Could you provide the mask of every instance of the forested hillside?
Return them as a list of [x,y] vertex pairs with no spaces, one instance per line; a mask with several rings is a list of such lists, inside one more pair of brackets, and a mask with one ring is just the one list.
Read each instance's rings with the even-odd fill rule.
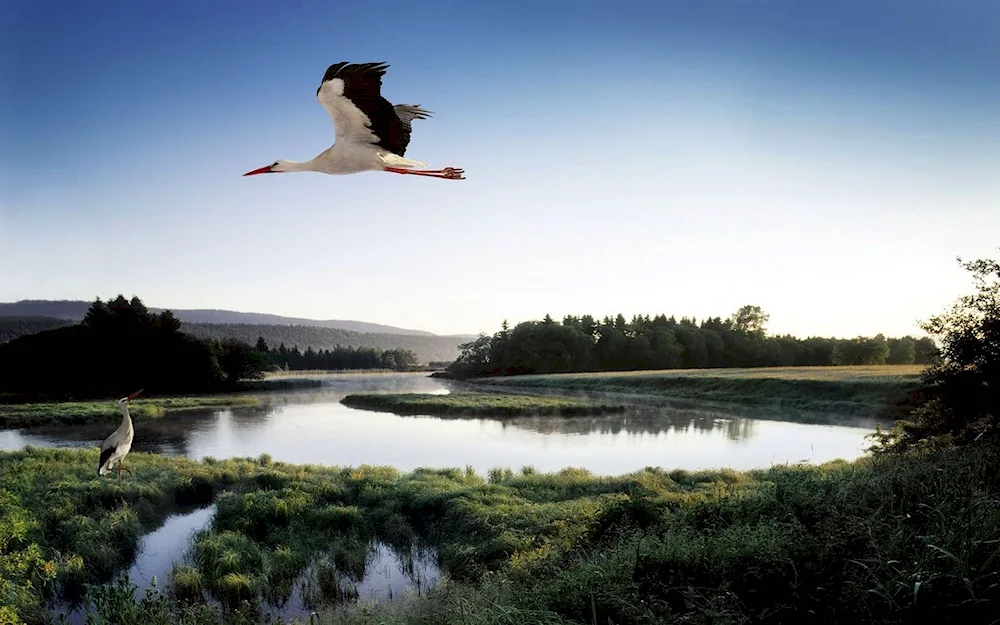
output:
[[0,317],[0,345],[19,337],[61,327],[72,324],[70,320],[48,317],[26,316],[14,316],[10,317]]
[[[296,346],[303,352],[311,348],[317,351],[334,349],[338,346],[345,348],[367,348],[383,351],[401,349],[413,352],[421,363],[436,361],[454,361],[459,353],[458,346],[469,338],[465,336],[443,336],[428,334],[398,334],[359,332],[335,328],[301,325],[227,323],[190,323],[181,321],[181,329],[200,338],[220,340],[236,339],[252,345],[262,336],[269,345],[278,346],[283,344],[290,349]],[[0,316],[0,345],[19,337],[73,324],[69,318],[30,316]],[[70,309],[39,308],[51,313]],[[152,314],[159,314],[153,309],[149,309]]]
[[455,336],[432,336],[362,333],[332,328],[282,325],[230,324],[184,323],[182,329],[200,338],[211,339],[235,339],[254,345],[259,337],[263,337],[269,346],[278,346],[282,344],[289,348],[295,346],[304,351],[310,348],[317,350],[333,349],[337,346],[359,348],[374,348],[380,350],[404,349],[414,352],[420,362],[443,361],[454,361],[459,353],[459,345],[468,338]]

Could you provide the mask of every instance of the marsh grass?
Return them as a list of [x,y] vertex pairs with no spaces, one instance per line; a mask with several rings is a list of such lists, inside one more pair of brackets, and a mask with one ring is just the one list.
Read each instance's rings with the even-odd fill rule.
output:
[[465,382],[482,387],[495,387],[648,394],[681,399],[831,412],[841,412],[870,417],[876,416],[891,417],[913,407],[913,396],[921,387],[921,367],[905,365],[881,366],[795,367],[608,372],[514,376],[471,379]]
[[254,391],[275,391],[319,388],[324,386],[324,381],[320,379],[305,377],[296,377],[290,376],[286,377],[276,376],[257,381],[245,381],[241,382],[241,388],[245,390]]
[[[0,404],[0,427],[11,428],[50,424],[75,424],[105,420],[112,421],[121,419],[121,413],[114,401],[101,401],[59,402],[44,402],[13,404]],[[262,402],[258,397],[232,395],[228,396],[189,397],[170,397],[150,399],[138,399],[130,402],[130,414],[134,420],[139,420],[162,417],[169,413],[176,412],[234,407],[257,406]]]
[[[993,444],[833,463],[816,466],[779,466],[751,472],[646,469],[622,476],[598,477],[576,468],[548,474],[498,468],[485,477],[464,469],[420,469],[405,474],[388,467],[326,467],[289,465],[264,458],[198,462],[138,453],[132,463],[136,478],[120,485],[93,475],[96,451],[30,448],[0,455],[4,484],[38,525],[26,536],[59,565],[78,557],[79,573],[60,567],[58,580],[101,582],[126,565],[139,539],[184,498],[214,499],[218,510],[211,526],[194,537],[192,561],[174,569],[172,591],[158,597],[156,607],[134,598],[136,623],[168,622],[142,616],[165,609],[179,623],[183,610],[203,609],[202,594],[220,600],[219,622],[241,609],[259,615],[257,595],[287,596],[290,580],[308,578],[321,623],[690,623],[803,622],[835,623],[982,622],[1000,600],[1000,450]],[[364,573],[373,539],[433,547],[445,579],[431,592],[382,607],[364,603],[333,609],[339,601],[352,599],[351,585]]]
[[385,411],[401,415],[467,416],[471,415],[506,416],[510,417],[527,415],[578,416],[607,413],[624,412],[626,405],[591,399],[493,393],[454,392],[445,395],[413,393],[381,394],[353,394],[345,397],[340,401],[347,406],[370,410]]

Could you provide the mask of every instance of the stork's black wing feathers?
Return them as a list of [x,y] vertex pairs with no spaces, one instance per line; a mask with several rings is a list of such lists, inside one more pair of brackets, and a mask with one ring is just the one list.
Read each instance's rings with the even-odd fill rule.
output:
[[98,468],[101,469],[107,461],[116,450],[118,446],[113,446],[102,450],[100,455]]
[[362,63],[339,62],[328,67],[317,91],[317,96],[324,82],[337,78],[344,81],[343,97],[348,99],[369,118],[371,131],[379,138],[377,145],[399,156],[403,156],[410,140],[410,128],[400,120],[392,104],[381,95],[382,77],[389,65],[383,62]]
[[358,63],[341,62],[331,65],[326,71],[320,85],[336,77],[345,81],[344,96],[352,100],[355,96],[382,97],[380,93],[382,78],[389,66],[385,62],[367,63]]

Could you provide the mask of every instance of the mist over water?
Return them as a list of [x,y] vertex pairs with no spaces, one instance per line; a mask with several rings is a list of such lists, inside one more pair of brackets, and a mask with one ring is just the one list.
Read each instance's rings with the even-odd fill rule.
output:
[[[198,458],[256,457],[265,452],[277,461],[345,466],[390,465],[404,471],[420,467],[472,467],[483,475],[492,467],[519,468],[528,464],[548,473],[572,465],[603,475],[622,474],[649,466],[692,470],[725,467],[745,469],[805,461],[817,463],[839,458],[852,459],[862,455],[866,437],[874,428],[874,423],[844,415],[817,416],[762,408],[749,410],[734,406],[662,405],[651,402],[621,414],[570,418],[522,417],[508,419],[413,417],[348,408],[338,402],[347,394],[365,392],[422,392],[447,393],[458,385],[422,374],[323,375],[324,386],[312,390],[262,393],[263,404],[253,407],[175,413],[162,418],[137,422],[133,451]],[[0,449],[10,450],[29,445],[67,447],[97,447],[110,431],[108,422],[69,426],[55,425],[0,431]]]

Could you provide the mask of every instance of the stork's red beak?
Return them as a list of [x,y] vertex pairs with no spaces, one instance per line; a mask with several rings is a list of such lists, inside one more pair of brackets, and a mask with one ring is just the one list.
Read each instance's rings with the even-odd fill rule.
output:
[[269,165],[243,174],[243,176],[247,176],[259,174],[269,173],[273,173],[271,169],[273,166]]
[[129,395],[127,398],[130,401],[134,399],[140,395],[143,391],[143,389],[141,389]]

